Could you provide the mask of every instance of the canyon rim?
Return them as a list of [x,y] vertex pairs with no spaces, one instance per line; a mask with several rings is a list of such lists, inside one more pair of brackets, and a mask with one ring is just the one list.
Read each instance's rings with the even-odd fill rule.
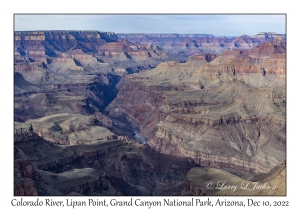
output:
[[78,195],[97,196],[114,196],[119,195],[138,196],[261,195],[286,195],[286,32],[258,31],[254,34],[222,35],[208,31],[196,33],[187,31],[152,33],[134,32],[126,33],[119,30],[112,32],[100,28],[76,30],[37,30],[14,30],[14,196],[74,196]]

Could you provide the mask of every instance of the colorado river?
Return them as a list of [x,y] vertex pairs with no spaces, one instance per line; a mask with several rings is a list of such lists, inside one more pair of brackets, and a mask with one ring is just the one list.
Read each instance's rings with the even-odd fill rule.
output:
[[136,134],[133,136],[143,144],[144,144],[148,141],[144,138],[143,138],[137,130],[134,130],[134,134]]

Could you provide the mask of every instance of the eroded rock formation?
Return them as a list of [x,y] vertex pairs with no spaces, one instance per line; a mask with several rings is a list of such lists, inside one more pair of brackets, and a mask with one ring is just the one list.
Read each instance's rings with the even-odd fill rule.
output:
[[156,150],[166,154],[193,158],[195,162],[201,165],[232,169],[249,173],[266,173],[285,160],[285,93],[285,41],[281,38],[277,38],[271,43],[264,43],[250,50],[243,51],[239,50],[227,51],[217,57],[210,62],[202,59],[203,65],[196,65],[191,62],[183,63],[169,62],[161,63],[156,69],[126,77],[119,84],[120,91],[117,97],[106,109],[111,117],[122,119],[133,127],[140,130],[142,135],[148,139],[147,143]]
[[286,169],[285,163],[283,163],[277,167],[274,174],[270,178],[267,174],[265,179],[263,179],[259,182],[255,182],[248,180],[243,179],[228,172],[221,169],[211,168],[193,168],[187,173],[185,185],[186,184],[185,191],[181,192],[187,195],[191,195],[195,196],[204,195],[220,195],[218,196],[231,195],[239,196],[260,195],[286,195]]
[[197,165],[194,162],[185,158],[173,157],[156,152],[146,146],[133,143],[127,143],[121,140],[116,139],[98,141],[97,143],[68,146],[59,146],[43,139],[28,141],[25,135],[23,141],[15,142],[15,195],[68,195],[72,194],[91,195],[152,195],[154,191],[159,194],[159,189],[155,189],[162,185],[166,187],[171,186],[175,183],[184,182],[186,172]]
[[225,36],[215,36],[211,34],[141,34],[143,33],[137,34],[132,33],[130,34],[117,34],[119,38],[123,38],[129,41],[139,43],[141,44],[156,45],[160,47],[167,52],[172,53],[183,53],[189,55],[199,54],[206,53],[221,53],[225,50],[238,49],[250,49],[255,46],[257,46],[265,42],[273,41],[277,37],[281,37],[285,38],[285,34],[268,33],[262,32],[254,36],[243,35],[239,37]]
[[205,193],[192,178],[202,166],[222,168],[235,175],[255,181],[270,180],[275,177],[275,181],[281,183],[282,173],[279,166],[285,159],[285,73],[285,36],[262,33],[252,37],[215,37],[211,35],[125,35],[95,31],[33,31],[31,32],[15,32],[14,95],[14,195],[182,195],[204,195]]

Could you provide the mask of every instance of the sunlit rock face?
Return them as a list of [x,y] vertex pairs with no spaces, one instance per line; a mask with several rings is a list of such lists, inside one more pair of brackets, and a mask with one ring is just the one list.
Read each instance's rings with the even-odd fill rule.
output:
[[201,165],[232,169],[249,173],[266,173],[285,160],[286,136],[286,103],[285,76],[286,72],[285,57],[285,41],[281,38],[275,38],[273,42],[267,42],[248,50],[239,50],[227,51],[208,61],[203,58],[198,58],[198,66],[194,62],[196,57],[191,57],[187,63],[168,62],[162,63],[155,69],[126,77],[117,85],[120,90],[118,96],[106,109],[111,117],[121,116],[126,122],[139,129],[151,147],[160,152],[182,157],[191,157],[197,163]]

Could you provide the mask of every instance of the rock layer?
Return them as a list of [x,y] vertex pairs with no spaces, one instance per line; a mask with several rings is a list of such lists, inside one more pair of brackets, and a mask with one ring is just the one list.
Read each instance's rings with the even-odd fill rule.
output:
[[[205,166],[222,168],[242,177],[260,181],[278,176],[278,166],[285,158],[285,37],[280,38],[275,34],[260,34],[255,37],[215,37],[208,35],[154,35],[139,43],[133,40],[119,38],[113,33],[93,31],[36,31],[34,32],[15,32],[15,59],[14,114],[15,122],[14,139],[15,181],[14,185],[15,195],[189,195],[195,193],[187,188],[188,179],[191,186],[196,186],[189,176],[191,168]],[[216,55],[226,49],[222,55]]]
[[183,53],[188,55],[208,53],[221,53],[225,50],[238,49],[251,49],[252,47],[260,45],[262,43],[272,41],[277,37],[281,37],[285,38],[285,34],[267,33],[262,32],[252,36],[244,35],[237,37],[231,37],[227,36],[217,37],[213,35],[209,34],[133,34],[117,34],[118,37],[126,39],[131,42],[135,42],[141,44],[156,45],[160,47],[164,50],[170,53]]
[[184,182],[186,172],[197,165],[189,159],[183,158],[176,158],[155,152],[143,145],[128,143],[118,140],[106,140],[98,141],[98,143],[66,146],[59,146],[43,139],[31,141],[20,141],[15,143],[15,195],[68,195],[72,194],[93,195],[152,195],[156,188],[162,184],[166,187],[170,187],[175,183]]
[[262,195],[269,195],[282,196],[286,195],[286,171],[285,164],[282,164],[277,170],[275,176],[271,177],[267,180],[263,180],[260,182],[255,182],[243,179],[239,177],[229,173],[221,169],[209,168],[193,168],[187,173],[186,180],[186,194],[196,196],[202,195],[206,195],[210,196],[213,195],[220,196],[233,195],[237,196]]
[[142,135],[148,139],[147,143],[154,149],[163,153],[193,158],[195,162],[202,165],[233,169],[250,173],[265,173],[285,160],[285,70],[285,40],[277,38],[271,43],[265,43],[251,50],[245,51],[238,50],[225,52],[210,62],[204,61],[202,65],[195,65],[190,61],[184,64],[173,62],[162,63],[154,70],[132,75],[122,80],[118,87],[120,91],[117,97],[106,109],[111,117],[122,119],[141,131]]

